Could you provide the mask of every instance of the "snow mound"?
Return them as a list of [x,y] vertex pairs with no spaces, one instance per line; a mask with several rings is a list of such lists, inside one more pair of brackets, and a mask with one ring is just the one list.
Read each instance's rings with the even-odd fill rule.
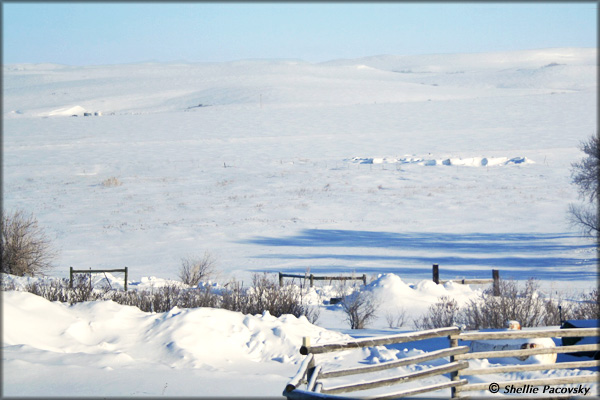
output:
[[96,355],[86,361],[100,368],[122,367],[141,362],[167,365],[172,368],[220,368],[224,362],[231,363],[263,362],[296,363],[302,359],[299,350],[304,335],[310,337],[313,344],[346,340],[349,336],[312,325],[306,318],[287,315],[276,318],[267,313],[253,316],[225,310],[208,308],[182,309],[175,308],[166,313],[145,313],[135,307],[123,306],[111,301],[77,303],[71,306],[57,302],[51,302],[27,292],[9,291],[3,293],[3,346],[23,346],[51,353],[69,355],[78,360],[87,355]]
[[75,116],[73,115],[79,116],[83,116],[85,112],[87,112],[84,108],[78,105],[77,106],[61,108],[51,111],[47,113],[42,113],[42,116]]
[[533,164],[535,162],[525,157],[473,157],[462,158],[458,157],[444,158],[440,159],[409,156],[399,158],[389,157],[355,157],[344,160],[349,162],[361,164],[413,164],[425,166],[469,166],[473,167],[492,166],[501,166],[521,164]]
[[463,305],[470,299],[479,296],[480,290],[474,290],[468,285],[455,284],[451,281],[441,285],[429,280],[423,280],[414,285],[410,285],[404,282],[398,275],[392,274],[381,274],[365,288],[373,293],[380,303],[380,307],[382,311],[394,311],[401,305],[405,305],[410,304],[410,310],[404,310],[416,316],[427,311],[428,307],[437,302],[440,297],[446,296],[456,300],[459,306]]

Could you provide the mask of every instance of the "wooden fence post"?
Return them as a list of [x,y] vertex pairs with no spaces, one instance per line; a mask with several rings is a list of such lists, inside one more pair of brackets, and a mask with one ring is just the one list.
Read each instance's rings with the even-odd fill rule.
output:
[[[450,348],[459,346],[458,345],[458,340],[457,338],[453,338],[450,336],[448,336],[449,342],[449,346]],[[451,381],[456,381],[460,380],[459,371],[454,371],[450,373],[450,377]],[[451,387],[451,398],[456,398],[457,393],[456,392],[456,387],[452,386],[454,387]],[[455,357],[454,356],[450,356],[450,362],[454,362],[455,361]]]
[[124,276],[125,274],[124,281],[124,291],[127,291],[128,272],[128,267],[124,267]]
[[433,282],[437,284],[439,284],[439,265],[437,264],[433,264]]
[[367,284],[366,279],[366,274],[363,274],[362,278],[364,286],[368,285]]
[[71,265],[70,270],[70,281],[69,288],[73,289],[73,268]]
[[495,269],[492,269],[493,283],[493,296],[500,296],[499,274],[499,271]]
[[314,275],[312,274],[310,274],[310,288],[312,288],[314,284]]
[[[304,336],[302,340],[302,346],[303,346],[308,349],[308,347],[309,349],[311,344],[310,337],[306,336]],[[313,358],[308,365],[308,369],[314,368],[315,367],[314,356]]]
[[283,277],[281,272],[278,273],[279,279],[279,286],[282,287],[283,285]]

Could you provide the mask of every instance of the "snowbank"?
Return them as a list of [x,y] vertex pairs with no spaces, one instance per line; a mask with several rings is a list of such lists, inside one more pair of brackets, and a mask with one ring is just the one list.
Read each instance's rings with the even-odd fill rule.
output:
[[[145,313],[134,307],[120,305],[110,301],[80,303],[70,306],[57,302],[53,303],[29,293],[16,291],[3,292],[3,339],[5,380],[4,393],[10,395],[22,393],[15,385],[15,375],[25,373],[24,367],[36,374],[55,364],[75,366],[84,365],[89,369],[124,371],[126,373],[148,367],[159,368],[165,367],[180,370],[224,371],[246,373],[250,376],[265,368],[265,364],[276,363],[280,367],[272,367],[285,375],[292,372],[301,358],[299,351],[303,336],[309,336],[312,343],[324,343],[349,339],[347,335],[327,330],[311,324],[303,317],[299,318],[289,315],[276,318],[268,314],[252,316],[220,309],[175,309],[165,313]],[[279,395],[286,379],[281,376],[281,386],[263,390],[271,395]],[[101,387],[89,382],[91,392],[106,393]],[[72,395],[66,387],[52,395]],[[213,388],[201,394],[219,393],[219,388]],[[43,391],[44,384],[40,384],[37,389]],[[210,380],[201,384],[210,386]],[[243,389],[232,393],[244,393]]]
[[381,313],[397,311],[401,307],[411,317],[416,318],[425,313],[430,306],[438,301],[439,297],[446,296],[455,300],[459,306],[463,306],[469,299],[479,296],[481,290],[474,290],[468,285],[457,284],[451,281],[441,285],[435,284],[433,281],[425,280],[420,281],[415,284],[406,284],[398,275],[392,274],[382,274],[365,288],[374,293],[380,304]]
[[87,113],[86,109],[82,107],[77,105],[77,106],[61,108],[46,113],[42,113],[41,116],[84,116],[84,113]]

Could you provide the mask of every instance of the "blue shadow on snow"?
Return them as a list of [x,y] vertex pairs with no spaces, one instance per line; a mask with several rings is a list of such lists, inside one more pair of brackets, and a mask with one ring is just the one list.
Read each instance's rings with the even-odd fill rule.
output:
[[[484,233],[461,234],[443,233],[402,233],[346,230],[328,230],[308,229],[295,236],[279,238],[259,237],[245,241],[247,243],[275,247],[292,247],[315,248],[331,247],[346,248],[377,248],[404,251],[463,253],[465,256],[453,256],[433,255],[429,256],[413,255],[338,254],[334,253],[320,254],[263,254],[255,258],[317,261],[325,259],[356,262],[367,261],[398,262],[398,268],[383,267],[379,268],[368,267],[369,271],[380,273],[424,274],[434,262],[442,266],[442,279],[448,279],[455,276],[466,278],[481,278],[481,271],[470,271],[458,266],[476,266],[500,269],[504,277],[522,277],[529,273],[539,279],[556,280],[596,280],[598,276],[598,258],[589,258],[565,257],[565,253],[572,253],[595,248],[594,244],[574,244],[564,243],[579,237],[571,234],[552,234],[534,233],[530,234]],[[349,270],[348,266],[324,266],[309,265],[312,273],[336,273]],[[303,272],[302,267],[297,266],[285,271],[294,272]],[[422,268],[403,267],[402,264],[422,265]]]

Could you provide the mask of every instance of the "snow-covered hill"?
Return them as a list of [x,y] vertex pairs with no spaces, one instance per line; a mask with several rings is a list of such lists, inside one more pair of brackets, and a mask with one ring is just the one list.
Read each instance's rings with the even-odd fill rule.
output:
[[[597,276],[594,243],[582,238],[566,221],[567,204],[578,201],[576,189],[570,182],[570,164],[583,156],[577,145],[596,131],[597,87],[596,49],[551,49],[508,53],[413,56],[383,56],[315,64],[298,61],[267,60],[206,64],[140,64],[76,67],[52,65],[4,65],[3,207],[7,210],[21,208],[34,213],[60,252],[54,275],[64,277],[69,266],[77,268],[128,266],[134,278],[150,275],[176,277],[181,257],[210,251],[223,271],[240,276],[248,270],[394,272],[404,277],[426,279],[432,263],[440,263],[443,277],[489,277],[489,268],[498,268],[502,276],[564,282],[562,287],[587,287]],[[114,176],[122,185],[102,185]],[[506,164],[499,160],[528,160]],[[69,117],[90,112],[90,117]]]
[[[597,132],[597,49],[548,49],[506,53],[371,57],[314,64],[296,60],[258,60],[205,64],[136,64],[75,67],[51,64],[3,65],[3,209],[33,212],[59,253],[51,276],[67,277],[70,265],[76,269],[128,267],[131,281],[154,284],[157,278],[177,278],[182,258],[208,252],[216,258],[222,279],[248,279],[251,271],[376,274],[393,272],[371,288],[379,295],[422,312],[441,293],[465,300],[472,289],[435,286],[431,281],[431,264],[439,263],[441,279],[491,277],[491,268],[500,270],[501,278],[539,278],[546,293],[558,291],[567,295],[594,287],[598,278],[596,245],[567,224],[567,205],[578,200],[576,188],[570,184],[570,165],[582,157],[578,144]],[[25,293],[7,292],[3,294],[3,390],[9,395],[237,395],[278,396],[288,378],[297,370],[299,338],[307,334],[325,341],[342,339],[343,317],[325,309],[319,328],[297,318],[241,315],[220,310],[176,310],[162,314],[148,314],[112,303],[54,304]],[[399,349],[394,358],[429,349]]]

